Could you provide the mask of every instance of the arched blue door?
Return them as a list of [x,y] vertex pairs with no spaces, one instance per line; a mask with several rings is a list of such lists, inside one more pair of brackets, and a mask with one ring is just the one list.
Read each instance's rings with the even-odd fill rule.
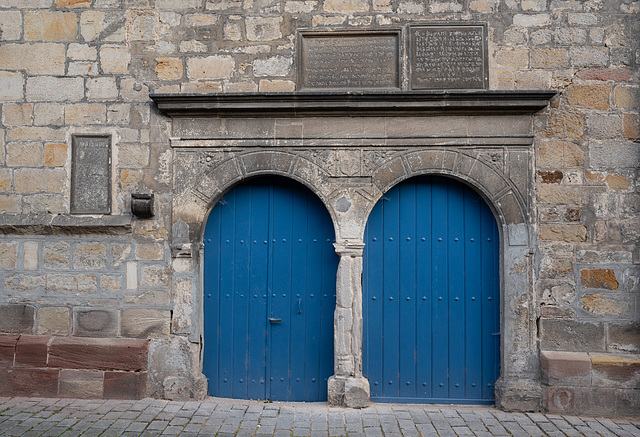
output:
[[454,180],[440,177],[420,177],[411,179],[394,187],[381,198],[370,215],[365,233],[363,288],[364,346],[363,365],[364,375],[370,379],[372,401],[438,403],[494,403],[493,386],[499,374],[499,235],[495,220],[488,206],[474,190]]
[[208,219],[204,235],[204,374],[208,378],[210,395],[230,398],[302,401],[321,401],[327,399],[327,379],[333,372],[333,315],[335,307],[335,286],[338,257],[334,250],[334,232],[330,216],[318,198],[302,185],[283,178],[259,178],[243,183],[225,195],[215,206]]

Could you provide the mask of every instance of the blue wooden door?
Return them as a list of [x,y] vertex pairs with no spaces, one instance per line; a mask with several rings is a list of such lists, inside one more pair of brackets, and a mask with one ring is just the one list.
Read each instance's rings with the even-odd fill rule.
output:
[[330,216],[318,198],[302,185],[283,178],[260,178],[243,183],[225,195],[214,207],[207,222],[204,235],[204,374],[208,378],[210,395],[229,398],[304,401],[321,401],[327,399],[327,379],[333,372],[333,315],[335,307],[335,286],[338,257],[334,250],[334,232]]
[[474,190],[454,180],[440,177],[420,177],[411,179],[392,188],[375,206],[368,221],[365,236],[363,287],[364,344],[363,369],[371,384],[371,395],[373,401],[442,403],[493,403],[495,382],[499,375],[499,236],[495,220],[488,206]]

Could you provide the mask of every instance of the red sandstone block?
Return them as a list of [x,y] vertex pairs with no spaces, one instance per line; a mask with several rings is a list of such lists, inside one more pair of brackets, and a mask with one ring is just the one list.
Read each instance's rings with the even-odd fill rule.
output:
[[18,396],[41,397],[58,397],[58,388],[59,370],[55,369],[39,369],[13,368],[11,369],[0,369],[0,396]]
[[148,340],[106,338],[102,339],[57,337],[53,339],[49,348],[49,358],[48,367],[54,367],[70,369],[86,369],[109,370],[138,371],[146,370],[149,344]]
[[47,367],[47,355],[48,343],[52,337],[47,336],[21,335],[17,343],[15,362],[15,367],[37,367],[42,368]]
[[0,335],[0,366],[12,367],[14,362],[14,358],[16,346],[18,340],[21,335]]
[[582,70],[576,73],[579,78],[587,80],[593,80],[604,81],[611,80],[620,82],[629,81],[633,77],[633,73],[630,69],[620,68],[622,69],[600,68],[592,68],[588,69]]
[[583,385],[590,385],[591,360],[586,352],[545,351],[541,351],[541,367],[543,374],[543,381],[551,385],[560,385],[569,384],[578,386]]
[[574,411],[575,405],[574,407],[575,393],[573,387],[543,387],[543,404],[545,412],[554,413],[570,413]]
[[636,389],[640,388],[640,355],[605,354],[599,353],[591,353],[590,355],[593,372],[592,373],[592,382],[594,386],[601,387],[608,387],[629,388]]
[[107,371],[104,375],[104,384],[103,395],[105,399],[142,399],[146,393],[146,382],[147,372],[113,372]]

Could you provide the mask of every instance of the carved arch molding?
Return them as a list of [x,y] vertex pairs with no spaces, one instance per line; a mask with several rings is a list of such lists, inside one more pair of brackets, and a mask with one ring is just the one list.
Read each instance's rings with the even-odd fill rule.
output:
[[[545,107],[554,93],[548,91],[524,92],[480,91],[476,92],[404,92],[359,94],[295,93],[291,94],[197,95],[151,95],[160,111],[172,117],[172,145],[174,152],[173,246],[175,254],[188,255],[189,247],[199,242],[208,213],[224,192],[244,179],[263,174],[284,175],[305,184],[324,202],[334,221],[338,240],[360,240],[369,212],[383,193],[402,180],[421,174],[443,174],[462,180],[472,186],[484,196],[502,226],[527,225],[530,220],[531,192],[532,114]],[[526,244],[524,235],[511,235],[511,244]]]

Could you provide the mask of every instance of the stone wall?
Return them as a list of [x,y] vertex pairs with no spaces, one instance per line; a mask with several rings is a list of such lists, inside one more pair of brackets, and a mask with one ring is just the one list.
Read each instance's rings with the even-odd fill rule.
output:
[[[632,0],[583,1],[533,0],[0,0],[0,233],[0,332],[61,337],[124,338],[151,339],[146,394],[159,397],[198,397],[204,394],[200,363],[200,285],[199,237],[174,218],[189,211],[175,210],[175,199],[184,189],[175,182],[195,176],[175,173],[174,125],[149,98],[149,93],[296,92],[296,32],[300,29],[400,29],[404,45],[409,24],[454,21],[487,22],[489,35],[489,90],[557,90],[551,106],[533,117],[529,189],[525,197],[530,253],[514,255],[510,271],[524,276],[516,282],[523,297],[505,301],[512,315],[523,319],[522,329],[507,336],[503,348],[525,351],[527,372],[539,373],[537,350],[616,354],[640,354],[640,145],[640,79],[638,75],[640,3]],[[112,143],[112,215],[70,216],[71,136],[80,134],[110,135]],[[148,220],[130,216],[131,193],[155,193],[157,214]],[[526,392],[539,394],[520,404],[502,404],[506,408],[544,408],[539,379]],[[217,159],[216,152],[188,157],[200,166]],[[503,363],[503,369],[524,365],[517,360]],[[433,141],[430,146],[451,147]],[[638,388],[629,391],[637,400]]]

